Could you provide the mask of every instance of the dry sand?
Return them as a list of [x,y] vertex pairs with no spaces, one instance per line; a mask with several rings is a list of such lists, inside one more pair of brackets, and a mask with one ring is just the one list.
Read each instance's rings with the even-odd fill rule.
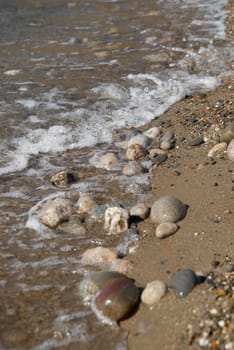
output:
[[[234,243],[234,179],[233,174],[234,164],[224,155],[213,160],[208,160],[207,153],[212,146],[204,143],[198,146],[188,146],[186,140],[201,135],[213,124],[218,124],[222,127],[233,121],[234,87],[234,76],[229,76],[223,80],[221,85],[214,91],[204,95],[189,97],[172,106],[168,112],[146,127],[161,125],[163,130],[173,130],[176,137],[176,148],[169,152],[169,159],[153,171],[152,184],[152,199],[149,205],[161,196],[169,194],[177,197],[189,206],[185,219],[179,223],[180,227],[179,231],[166,239],[160,240],[155,236],[155,227],[149,219],[139,225],[141,240],[137,252],[128,258],[134,263],[130,274],[136,281],[138,285],[144,287],[146,283],[156,279],[161,279],[169,284],[171,277],[178,269],[189,268],[207,275],[209,272],[225,274],[225,263],[233,261]],[[213,289],[206,283],[197,286],[186,298],[178,299],[170,292],[156,305],[151,309],[143,303],[132,317],[121,323],[121,327],[129,331],[129,350],[136,350],[171,350],[200,349],[199,340],[202,334],[199,324],[212,307],[216,307],[217,301],[217,290]],[[212,334],[208,336],[213,339],[205,349],[229,349],[223,338],[221,326],[216,335]],[[227,28],[228,35],[233,38],[233,0],[229,4],[229,20]],[[223,297],[223,301],[230,304],[229,312],[233,314],[234,298],[230,294]],[[233,325],[224,330],[231,337],[230,333],[234,332]],[[233,275],[228,283],[233,284]],[[221,264],[214,266],[217,260]]]

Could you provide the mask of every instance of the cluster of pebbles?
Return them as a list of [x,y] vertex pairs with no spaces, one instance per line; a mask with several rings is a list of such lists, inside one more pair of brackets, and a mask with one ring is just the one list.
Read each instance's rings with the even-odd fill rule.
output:
[[[175,272],[168,287],[162,280],[149,281],[145,287],[139,286],[131,279],[127,277],[130,263],[126,257],[129,251],[122,251],[117,247],[109,247],[99,246],[85,250],[81,257],[81,264],[97,267],[103,271],[89,273],[79,285],[79,294],[83,301],[90,304],[92,309],[102,321],[109,323],[122,320],[131,314],[140,301],[151,307],[165,296],[168,290],[172,290],[177,297],[186,297],[196,285],[204,281],[205,277],[201,279],[193,270],[185,269]],[[57,229],[62,223],[67,222],[73,225],[73,229],[82,234],[86,233],[84,222],[91,219],[101,223],[102,234],[111,235],[127,235],[131,230],[131,224],[148,219],[156,225],[155,234],[157,238],[164,239],[176,233],[179,228],[178,222],[184,219],[187,213],[188,206],[179,199],[170,195],[166,195],[156,200],[150,208],[144,203],[139,203],[130,208],[118,204],[99,204],[90,194],[83,194],[75,204],[69,198],[59,197],[47,201],[41,205],[38,215],[40,221],[51,229]],[[169,151],[175,147],[176,139],[173,130],[168,130],[162,134],[160,128],[154,127],[144,132],[138,131],[131,132],[129,140],[116,143],[117,148],[122,150],[126,165],[122,167],[122,174],[126,176],[138,175],[144,172],[150,172],[164,162],[170,157]],[[207,153],[208,158],[218,157],[226,153],[228,160],[234,160],[234,122],[223,129],[216,127],[210,128],[203,137],[195,140],[188,140],[189,146],[196,146],[204,142],[213,145]],[[79,179],[72,172],[62,171],[52,176],[50,180],[53,185],[59,188],[65,188]],[[98,160],[100,164],[108,169],[112,169],[119,166],[120,161],[117,153],[109,152],[100,156]]]
[[214,266],[218,266],[207,275],[206,282],[208,286],[207,293],[209,303],[206,307],[206,311],[202,315],[200,320],[188,325],[187,331],[187,335],[189,342],[189,346],[193,347],[195,345],[203,349],[209,349],[220,350],[218,349],[231,350],[234,348],[234,264],[228,255],[222,265],[219,261],[214,261]]

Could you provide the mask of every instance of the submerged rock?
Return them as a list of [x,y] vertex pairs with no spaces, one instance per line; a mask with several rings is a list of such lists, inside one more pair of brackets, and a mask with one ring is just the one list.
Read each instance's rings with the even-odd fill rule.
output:
[[104,227],[107,232],[108,230],[108,234],[116,234],[121,233],[128,230],[128,225],[129,215],[128,211],[120,207],[111,207],[105,210],[105,222]]
[[55,186],[59,188],[64,188],[68,185],[76,181],[76,178],[74,174],[66,171],[62,171],[60,172],[55,174],[51,177],[50,182]]
[[134,136],[130,139],[129,144],[129,146],[134,145],[139,145],[143,147],[144,148],[146,148],[151,144],[152,140],[152,139],[147,136],[143,134],[139,134],[139,135]]
[[146,149],[143,146],[139,145],[135,144],[137,145],[130,145],[127,150],[126,153],[126,158],[129,160],[138,160],[144,158],[148,153]]
[[48,201],[42,206],[41,211],[39,217],[42,222],[42,223],[51,228],[54,228],[61,223],[69,220],[69,217],[72,213],[72,206],[70,201],[64,198],[56,198]]
[[194,271],[189,269],[183,269],[174,274],[171,281],[171,285],[170,285],[174,292],[176,296],[180,298],[185,297],[191,292],[197,283],[197,277]]
[[143,303],[148,305],[151,306],[158,302],[166,295],[167,291],[167,286],[164,282],[159,280],[154,280],[156,281],[148,282],[141,295],[141,300]]
[[134,161],[130,162],[128,163],[130,164],[128,164],[124,167],[122,173],[124,174],[122,175],[129,176],[133,176],[144,172],[144,169],[142,165],[141,164]]
[[114,248],[107,248],[100,246],[98,247],[92,248],[85,250],[85,251],[82,255],[81,262],[82,264],[93,265],[99,265],[97,266],[103,265],[107,265],[111,264],[114,260],[118,258],[119,254],[118,250]]
[[127,317],[139,301],[139,292],[132,279],[120,277],[112,280],[104,287],[94,300],[93,305],[93,309],[101,319],[104,316],[111,320],[116,321],[122,320]]
[[97,204],[93,198],[91,196],[87,195],[82,195],[79,199],[77,203],[78,207],[78,211],[77,209],[78,214],[85,214],[90,213],[95,207],[96,209]]
[[101,156],[100,159],[99,159],[102,164],[108,166],[117,166],[119,162],[119,161],[116,155],[115,154],[115,153],[110,152],[108,153],[107,153]]
[[181,220],[185,217],[187,209],[187,206],[180,201],[180,200],[173,196],[168,195],[160,198],[154,203],[151,209],[151,212],[150,217],[153,222],[159,224],[165,222],[170,222],[174,223]]

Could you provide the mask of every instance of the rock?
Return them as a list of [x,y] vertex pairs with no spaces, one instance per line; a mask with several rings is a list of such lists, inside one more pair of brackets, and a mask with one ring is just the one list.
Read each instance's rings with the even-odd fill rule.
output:
[[170,222],[164,222],[160,224],[159,224],[156,229],[156,237],[161,239],[164,238],[165,238],[175,233],[178,229],[178,225],[174,223]]
[[165,153],[166,154],[161,154],[155,155],[153,159],[151,159],[153,163],[154,164],[159,165],[163,163],[168,159],[168,155]]
[[98,272],[92,272],[87,275],[78,285],[78,293],[80,298],[85,302],[90,302],[98,292],[100,292],[102,288],[103,288],[111,281],[116,278],[127,278],[126,276],[122,274],[115,271],[102,271]]
[[167,141],[165,140],[173,142],[174,140],[174,132],[169,130],[165,132],[161,138],[161,141]]
[[117,166],[119,162],[118,158],[117,157],[114,153],[110,152],[109,153],[102,155],[99,160],[100,160],[100,161],[103,165],[110,166]]
[[209,144],[216,144],[220,142],[220,138],[221,130],[219,124],[213,124],[205,133],[203,137],[203,141]]
[[229,144],[227,148],[227,156],[229,160],[234,161],[234,138]]
[[121,278],[116,278],[109,282],[101,291],[97,296],[94,301],[92,305],[93,310],[99,318],[103,320],[103,316],[108,318],[110,320],[116,321],[120,321],[127,317],[139,301],[139,292],[137,288],[132,280],[127,278],[123,278],[119,277]]
[[124,167],[122,171],[123,175],[128,176],[132,176],[143,173],[144,169],[142,165],[141,164],[134,161],[130,162],[128,163],[130,164],[128,164]]
[[117,249],[113,248],[107,248],[100,246],[99,247],[93,248],[88,249],[82,254],[81,263],[87,265],[99,265],[97,266],[104,265],[110,265],[114,260],[118,258],[119,253]]
[[160,134],[160,129],[157,127],[153,127],[147,130],[143,133],[145,135],[153,140],[159,136]]
[[128,147],[128,143],[130,143],[126,140],[124,141],[120,141],[115,143],[116,147],[123,149],[127,149]]
[[154,280],[156,281],[148,282],[141,295],[141,300],[143,303],[148,305],[151,306],[158,302],[165,296],[167,292],[167,288],[166,284],[162,281],[158,280]]
[[203,142],[203,137],[199,136],[198,137],[191,139],[187,140],[188,145],[193,146],[197,146],[202,144]]
[[154,159],[154,157],[158,155],[162,155],[167,154],[166,150],[163,150],[159,148],[153,148],[149,150],[149,153],[150,159]]
[[129,160],[136,160],[144,158],[148,153],[146,149],[143,147],[139,145],[132,145],[130,146],[129,146],[126,152],[126,158]]
[[113,260],[110,267],[112,271],[116,271],[120,273],[126,274],[132,267],[132,263],[127,259],[118,259],[120,258]]
[[209,151],[207,155],[210,158],[217,157],[223,154],[227,149],[227,143],[223,142],[221,143],[219,143],[212,147]]
[[120,207],[111,207],[105,210],[105,222],[104,227],[107,232],[108,230],[108,234],[116,234],[121,233],[128,230],[128,225],[129,215],[128,211]]
[[68,185],[76,181],[76,179],[75,175],[69,172],[63,171],[60,172],[55,174],[51,177],[50,182],[55,186],[59,188],[64,188]]
[[147,136],[143,134],[139,135],[137,135],[131,138],[129,142],[129,146],[134,145],[138,145],[144,147],[142,148],[146,148],[151,144],[152,140],[152,139]]
[[149,207],[147,207],[144,203],[140,203],[130,209],[130,216],[135,217],[137,217],[143,220],[144,220],[149,217],[150,211]]
[[97,203],[95,201],[91,196],[83,194],[79,199],[77,203],[78,207],[77,213],[80,214],[85,214],[89,213],[94,209],[97,207]]
[[172,148],[173,147],[173,143],[169,140],[163,140],[162,142],[161,140],[160,147],[162,150],[168,150]]
[[187,209],[186,205],[181,202],[180,200],[173,196],[168,195],[160,198],[154,203],[151,209],[150,219],[155,223],[161,224],[160,223],[170,222],[174,223],[181,220],[185,217]]
[[86,234],[86,230],[84,226],[80,223],[76,222],[74,222],[70,220],[72,216],[69,218],[69,222],[65,222],[59,225],[58,229],[57,229],[59,233],[63,233],[71,235],[71,234],[74,235],[81,237],[84,237]]
[[226,142],[228,145],[234,138],[234,122],[231,123],[224,129],[220,131],[220,142]]
[[61,223],[69,220],[69,217],[72,213],[72,207],[70,201],[66,199],[62,198],[56,198],[50,200],[45,203],[41,209],[41,211],[39,217],[42,222],[42,223],[51,228],[54,228]]
[[109,204],[100,204],[102,205],[97,205],[90,213],[90,218],[94,220],[100,221],[104,220],[105,213],[108,208],[111,207]]
[[195,273],[195,272],[189,269],[183,269],[174,274],[171,281],[171,287],[173,290],[176,296],[180,298],[185,297],[191,292],[197,283],[197,277]]

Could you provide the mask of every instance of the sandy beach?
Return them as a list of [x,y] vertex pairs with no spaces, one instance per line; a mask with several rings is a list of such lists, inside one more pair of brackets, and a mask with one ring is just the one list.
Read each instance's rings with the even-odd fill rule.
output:
[[[142,303],[134,316],[121,323],[121,327],[129,331],[129,350],[146,349],[175,350],[198,349],[231,349],[233,345],[233,323],[228,323],[223,327],[215,325],[218,321],[225,319],[225,315],[230,314],[233,320],[233,272],[225,275],[226,264],[233,263],[233,254],[234,248],[233,231],[234,221],[233,217],[234,189],[233,162],[228,160],[225,153],[213,158],[207,158],[208,151],[212,148],[212,144],[203,143],[196,146],[190,146],[188,141],[197,137],[204,136],[211,125],[218,124],[222,129],[233,121],[234,76],[230,76],[223,79],[220,86],[216,90],[203,95],[188,97],[172,106],[169,111],[146,127],[159,126],[164,130],[173,130],[176,138],[176,147],[169,152],[169,158],[166,163],[158,166],[153,170],[153,176],[151,181],[152,191],[152,200],[149,206],[158,198],[165,195],[174,195],[188,205],[188,211],[184,220],[179,223],[180,230],[172,236],[161,240],[155,236],[155,225],[148,219],[139,225],[141,239],[137,253],[129,257],[133,267],[130,273],[140,287],[151,281],[160,279],[169,284],[172,275],[179,269],[192,269],[207,276],[211,275],[218,280],[225,280],[222,285],[228,285],[232,289],[232,293],[220,292],[219,286],[213,287],[206,282],[195,287],[191,294],[182,299],[178,299],[170,292],[157,304],[150,308]],[[233,39],[233,0],[228,5],[229,21],[227,27],[227,35]],[[215,308],[219,309],[214,322],[210,314],[210,310]]]

